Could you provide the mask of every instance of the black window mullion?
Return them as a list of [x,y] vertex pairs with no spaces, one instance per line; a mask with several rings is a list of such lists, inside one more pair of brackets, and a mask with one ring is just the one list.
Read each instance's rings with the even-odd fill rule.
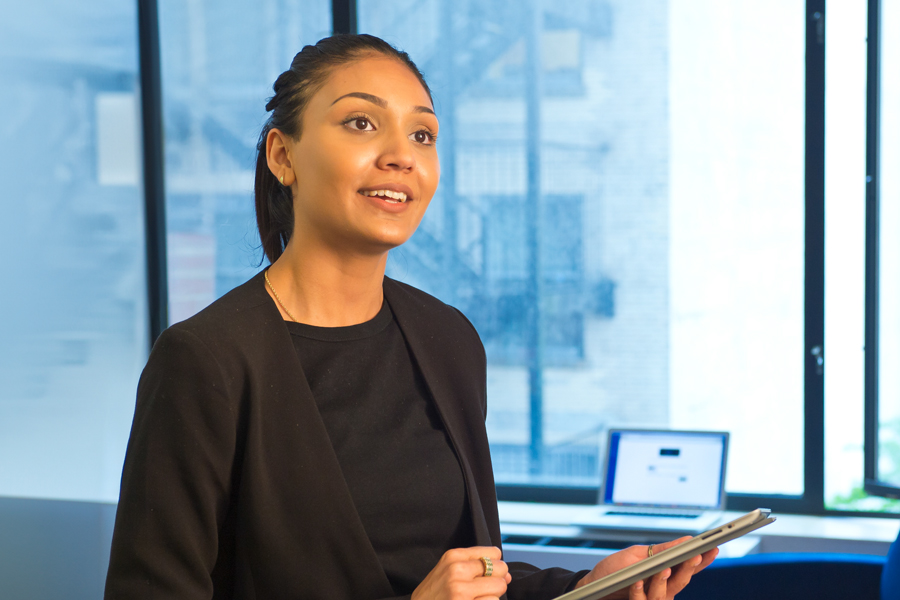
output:
[[160,46],[159,41],[158,6],[156,0],[138,0],[138,26],[141,105],[144,201],[145,205],[145,221],[149,338],[151,346],[160,334],[168,325],[168,301],[163,134]]
[[357,4],[356,0],[332,0],[333,33],[349,33],[353,34],[358,33],[357,20]]
[[880,132],[879,128],[880,114],[880,0],[868,0],[867,65],[866,167],[866,237],[865,260],[865,352],[864,375],[865,404],[864,413],[864,487],[867,492],[879,495],[888,495],[889,490],[884,489],[879,483],[877,468],[878,444],[878,367],[879,263],[879,168]]
[[803,513],[819,514],[824,512],[824,294],[825,218],[824,200],[825,192],[825,0],[807,0],[805,140],[805,288],[804,315],[805,321],[804,398],[804,493],[801,505]]

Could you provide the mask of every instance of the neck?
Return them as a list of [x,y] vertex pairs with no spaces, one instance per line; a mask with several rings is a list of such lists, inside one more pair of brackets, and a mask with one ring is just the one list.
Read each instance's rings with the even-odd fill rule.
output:
[[[291,315],[299,322],[322,327],[336,327],[358,324],[373,319],[383,304],[382,289],[387,253],[368,255],[331,252],[323,249],[303,248],[292,240],[281,257],[269,268],[268,275],[270,281],[284,307],[278,306],[284,319],[291,320]],[[274,297],[271,290],[267,290],[270,295]]]

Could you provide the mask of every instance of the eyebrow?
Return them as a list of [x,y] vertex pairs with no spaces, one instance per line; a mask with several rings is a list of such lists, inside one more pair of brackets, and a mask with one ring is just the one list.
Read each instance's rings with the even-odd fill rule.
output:
[[[332,103],[332,106],[342,99],[350,97],[357,98],[370,102],[382,108],[387,108],[388,104],[387,101],[377,96],[371,94],[360,92],[352,92],[341,96]],[[424,106],[415,106],[412,112],[419,113],[435,114],[433,110]]]

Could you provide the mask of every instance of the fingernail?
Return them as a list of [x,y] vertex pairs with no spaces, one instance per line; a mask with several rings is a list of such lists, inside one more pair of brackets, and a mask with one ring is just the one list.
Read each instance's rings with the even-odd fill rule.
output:
[[635,587],[637,590],[641,590],[643,587],[643,582],[641,581],[639,581],[635,583]]
[[693,564],[695,566],[699,565],[702,561],[702,557],[700,556],[698,556],[694,559]]

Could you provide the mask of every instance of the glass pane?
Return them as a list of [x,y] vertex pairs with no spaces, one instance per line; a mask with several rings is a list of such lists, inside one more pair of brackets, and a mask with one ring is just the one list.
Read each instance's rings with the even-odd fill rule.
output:
[[331,32],[331,0],[266,0],[250,3],[234,0],[202,0],[187,3],[164,0],[159,1],[164,108],[169,312],[170,323],[184,320],[261,269],[263,255],[256,230],[252,196],[257,139],[266,116],[264,108],[278,74],[288,68],[293,57],[305,44],[314,43]]
[[424,0],[397,2],[359,0],[360,31],[376,34],[408,51],[432,84],[441,127],[442,183],[428,214],[411,242],[393,253],[388,272],[459,307],[476,325],[488,351],[489,430],[497,482],[596,486],[606,429],[615,426],[723,429],[733,433],[727,489],[734,492],[798,494],[803,493],[804,1],[748,3],[731,0],[583,0],[563,3]]
[[829,0],[826,22],[826,131],[825,308],[825,501],[828,508],[843,509],[867,508],[857,501],[862,498],[863,430],[864,405],[863,401],[865,257],[865,165],[867,14],[866,4],[855,0]]
[[0,495],[116,502],[123,458],[133,413],[137,377],[146,358],[147,344],[143,204],[140,176],[136,3],[77,3],[49,0],[7,5],[0,27],[0,177],[4,200],[0,229],[0,278],[4,283],[0,307]]
[[896,77],[900,69],[900,0],[882,0],[880,103],[881,116],[880,139],[880,240],[879,259],[879,376],[878,381],[879,421],[878,478],[894,485],[900,485],[900,371],[897,367],[900,362],[900,313],[897,309],[900,304],[900,78]]

